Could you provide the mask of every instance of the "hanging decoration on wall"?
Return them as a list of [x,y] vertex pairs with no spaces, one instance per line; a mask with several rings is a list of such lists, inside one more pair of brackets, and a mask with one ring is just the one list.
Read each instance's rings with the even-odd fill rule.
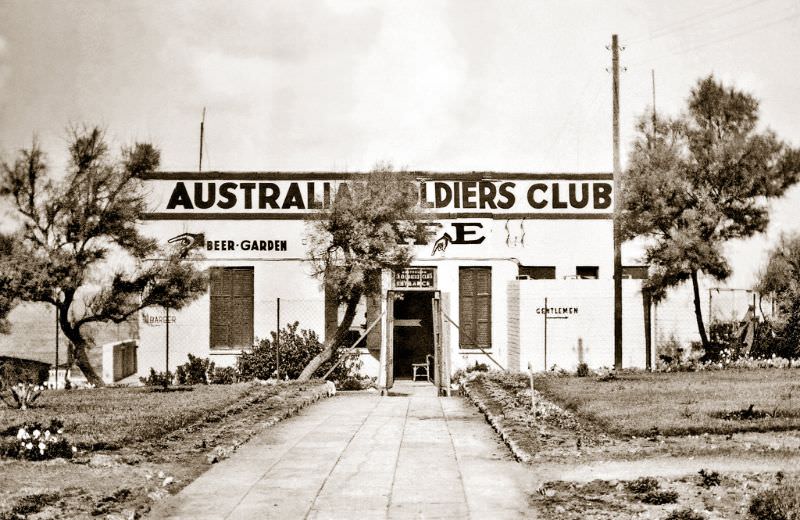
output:
[[[525,245],[525,233],[526,235],[524,224],[525,220],[524,218],[518,221],[506,220],[504,227],[507,235],[506,238],[506,245],[509,247],[520,247]],[[515,229],[515,223],[518,222],[519,230]]]

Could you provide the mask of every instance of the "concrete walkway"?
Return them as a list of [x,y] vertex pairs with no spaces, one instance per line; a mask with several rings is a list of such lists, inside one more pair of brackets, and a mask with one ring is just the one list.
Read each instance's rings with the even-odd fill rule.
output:
[[213,467],[175,496],[167,499],[152,510],[151,518],[187,519],[324,518],[361,519],[432,518],[532,518],[524,482],[531,480],[525,468],[514,462],[493,431],[474,407],[460,397],[437,398],[433,386],[425,383],[398,382],[389,397],[361,393],[340,395],[322,401],[249,441],[229,459]]

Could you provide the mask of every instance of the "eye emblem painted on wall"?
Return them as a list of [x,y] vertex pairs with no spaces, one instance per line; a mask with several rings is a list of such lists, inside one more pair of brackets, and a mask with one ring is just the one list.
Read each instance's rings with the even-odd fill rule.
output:
[[481,244],[487,237],[478,235],[479,231],[484,226],[480,223],[465,223],[453,223],[449,225],[455,230],[455,237],[446,232],[434,242],[431,256],[435,256],[436,252],[441,252],[443,257],[446,250],[450,244],[462,245],[473,244]]
[[167,240],[169,244],[175,244],[178,249],[179,247],[179,256],[182,258],[186,257],[191,249],[198,248],[202,248],[205,244],[205,237],[204,233],[183,233]]

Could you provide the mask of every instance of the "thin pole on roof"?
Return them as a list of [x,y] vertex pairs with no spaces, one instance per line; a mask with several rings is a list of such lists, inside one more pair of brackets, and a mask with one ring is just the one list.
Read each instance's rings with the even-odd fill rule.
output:
[[198,172],[202,172],[203,145],[204,135],[204,124],[206,109],[204,106],[202,112],[202,117],[200,125],[200,132],[199,155],[199,163]]

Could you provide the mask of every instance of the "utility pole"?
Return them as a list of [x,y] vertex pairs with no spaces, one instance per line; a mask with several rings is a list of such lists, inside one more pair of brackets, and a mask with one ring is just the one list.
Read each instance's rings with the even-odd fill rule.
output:
[[277,300],[276,319],[276,334],[275,338],[276,360],[276,379],[280,380],[280,299],[278,296]]
[[59,361],[59,308],[57,303],[55,306],[55,364],[55,382],[54,389],[58,389],[58,377],[59,369],[58,371]]
[[202,173],[203,144],[204,136],[204,121],[205,117],[206,109],[207,108],[203,107],[201,123],[200,124],[200,132],[199,155],[199,166],[198,171]]
[[622,368],[623,343],[622,338],[622,268],[619,211],[620,213],[620,177],[621,173],[620,152],[619,107],[619,48],[617,34],[612,34],[612,100],[613,110],[612,121],[613,143],[613,178],[614,204],[613,227],[614,267],[613,281],[614,287],[614,364],[616,371]]
[[169,371],[169,340],[170,336],[169,327],[170,318],[169,311],[169,307],[166,307],[165,310],[165,370],[168,375]]
[[656,99],[655,78],[654,69],[651,69],[652,98],[652,116],[653,134],[653,138],[655,138],[657,131],[656,125],[657,121],[656,103]]

